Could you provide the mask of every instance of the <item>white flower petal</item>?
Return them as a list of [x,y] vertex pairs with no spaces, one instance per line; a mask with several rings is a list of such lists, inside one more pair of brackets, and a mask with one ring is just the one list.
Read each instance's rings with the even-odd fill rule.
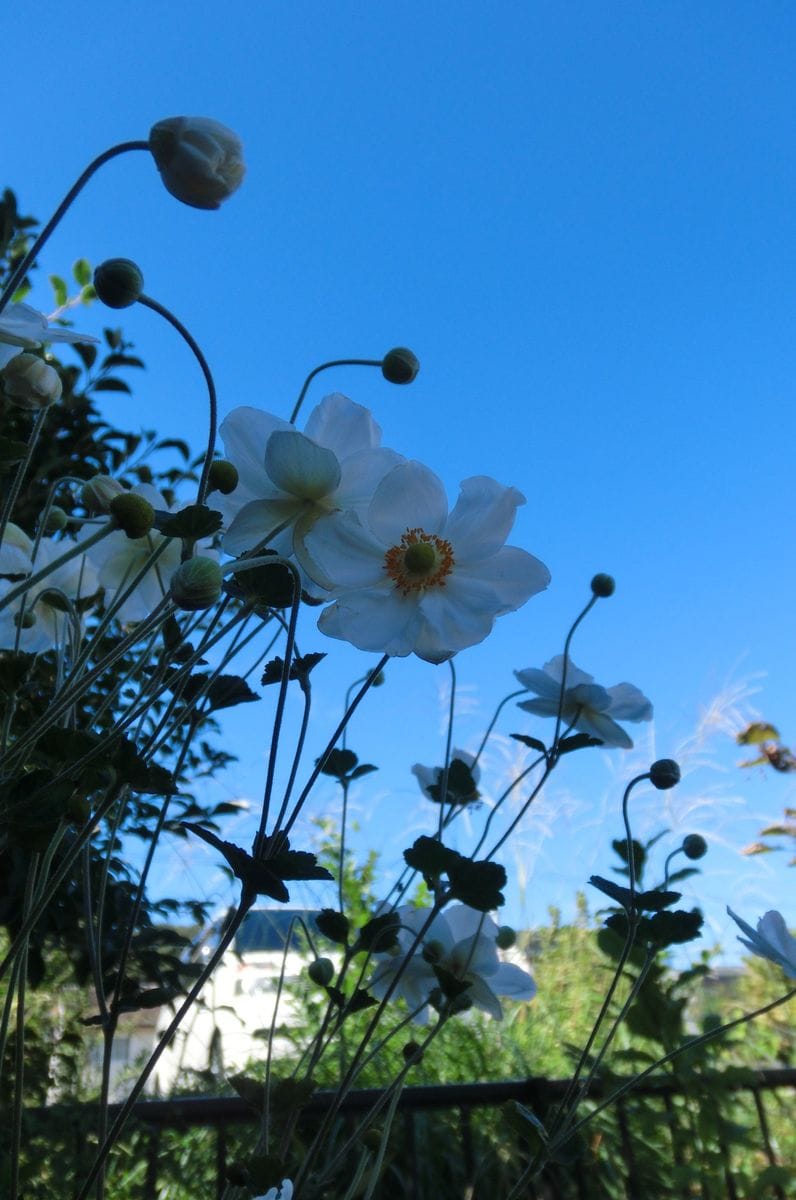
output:
[[532,976],[517,965],[501,962],[496,971],[489,979],[489,986],[497,995],[507,997],[519,1001],[530,1001],[536,994],[537,988]]
[[550,573],[543,563],[522,549],[511,546],[503,546],[490,557],[476,562],[458,562],[454,577],[457,583],[463,580],[482,581],[488,585],[494,598],[494,616],[517,610],[532,596],[545,589],[550,581]]
[[446,491],[437,476],[426,467],[416,461],[407,461],[399,464],[387,473],[376,490],[368,510],[367,522],[376,538],[383,543],[385,550],[400,543],[403,534],[409,529],[420,528],[427,533],[438,534],[444,527],[448,513]]
[[634,746],[632,740],[623,729],[606,714],[602,712],[586,710],[580,714],[575,723],[575,727],[588,735],[601,739],[605,745],[630,749]]
[[336,507],[345,510],[354,510],[361,516],[369,505],[377,486],[388,472],[395,466],[405,461],[402,456],[386,448],[364,450],[351,454],[340,462],[341,476],[339,485],[333,499]]
[[381,429],[367,409],[339,393],[334,393],[325,397],[313,411],[306,422],[305,434],[317,443],[333,451],[341,462],[347,457],[358,452],[378,447],[381,441]]
[[621,683],[606,690],[611,698],[609,711],[612,717],[618,720],[644,721],[651,720],[653,713],[652,704],[638,688],[628,683]]
[[302,503],[294,498],[254,500],[243,506],[231,522],[222,539],[222,545],[225,552],[236,556],[248,552],[268,537],[267,548],[279,554],[289,555],[292,551],[292,531],[288,529],[274,536],[273,531],[290,522],[302,511]]
[[340,592],[383,585],[392,591],[392,586],[386,575],[384,563],[385,548],[362,523],[354,512],[333,514],[320,518],[304,536],[304,544],[309,558],[318,564],[325,578],[331,579]]
[[[522,686],[534,692],[539,696],[557,702],[560,692],[560,681],[554,679],[545,671],[534,667],[522,670],[515,671],[515,675]],[[521,702],[520,707],[525,707],[537,701]],[[537,711],[536,709],[528,708],[528,711]]]
[[265,468],[273,484],[282,491],[305,500],[318,500],[329,495],[337,489],[340,481],[340,467],[334,452],[319,445],[301,433],[292,430],[275,432],[268,440],[265,455]]
[[228,507],[232,505],[230,517],[244,504],[254,499],[274,496],[276,491],[265,469],[265,452],[268,441],[273,432],[293,430],[288,422],[261,410],[245,405],[233,410],[222,423],[219,431],[223,441],[226,456],[237,468],[239,475],[239,486],[228,497],[214,492],[213,505],[222,509],[227,516]]
[[329,636],[345,640],[360,649],[403,657],[415,651],[422,619],[416,602],[394,591],[370,589],[348,594],[323,611],[318,622],[318,629]]
[[505,542],[514,524],[517,508],[525,502],[525,498],[517,489],[503,486],[487,476],[477,476],[463,481],[459,497],[448,519],[443,535],[454,544],[457,554],[469,560],[478,560],[495,555]]

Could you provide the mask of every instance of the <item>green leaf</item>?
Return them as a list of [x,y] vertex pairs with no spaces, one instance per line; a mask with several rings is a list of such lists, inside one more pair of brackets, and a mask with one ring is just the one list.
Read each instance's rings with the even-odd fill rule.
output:
[[323,908],[315,917],[315,924],[320,933],[334,943],[342,945],[346,945],[348,941],[350,922],[344,914],[330,908]]
[[74,263],[72,267],[73,276],[77,284],[81,287],[85,287],[91,284],[92,280],[92,271],[91,266],[87,259],[83,258],[79,258]]
[[317,856],[308,852],[290,850],[289,845],[278,854],[267,858],[255,858],[233,843],[221,839],[212,832],[192,823],[182,822],[183,827],[196,835],[219,851],[243,885],[245,891],[257,895],[266,895],[281,902],[287,902],[290,897],[283,880],[333,880],[331,873],[317,864]]
[[620,904],[627,910],[635,909],[657,912],[667,907],[681,898],[681,894],[677,892],[657,890],[633,893],[630,889],[599,876],[591,876],[588,882],[606,895]]
[[428,879],[434,879],[447,872],[448,868],[458,856],[455,851],[450,850],[437,839],[423,835],[414,842],[411,848],[404,851],[404,858],[408,866],[419,871]]
[[208,687],[208,682],[212,677],[205,672],[190,676],[181,697],[189,704],[207,688],[203,699],[209,703],[209,711],[217,711],[244,703],[249,703],[261,699],[242,678],[234,675],[221,675],[214,678]]
[[111,377],[106,377],[97,380],[92,386],[94,391],[101,392],[115,392],[131,394],[131,390],[127,383],[121,380]]
[[769,741],[777,741],[781,738],[778,729],[769,723],[761,722],[753,722],[745,730],[736,735],[736,743],[740,745],[757,745]]
[[68,297],[68,290],[66,282],[59,276],[53,274],[48,276],[53,291],[56,308],[61,308],[67,303]]
[[78,344],[73,345],[74,350],[78,355],[86,368],[90,369],[93,365],[97,357],[97,346],[90,344]]
[[604,744],[603,740],[583,733],[579,733],[574,735],[560,739],[557,746],[558,752],[561,755],[585,748],[598,747]]
[[376,953],[384,953],[399,946],[398,933],[401,923],[398,913],[394,911],[371,918],[359,931],[355,949],[356,953],[363,950]]
[[176,513],[168,513],[156,512],[154,527],[165,536],[193,540],[213,535],[219,531],[224,523],[222,513],[204,505],[192,504]]
[[176,790],[174,779],[169,771],[155,763],[149,763],[140,755],[135,746],[128,738],[122,738],[119,744],[114,747],[111,762],[123,781],[134,791],[165,796],[175,794]]
[[358,757],[353,751],[346,749],[332,749],[321,766],[321,773],[336,778],[342,782],[346,779],[348,775],[358,764]]
[[503,905],[506,901],[502,891],[507,881],[506,871],[501,865],[490,861],[472,861],[457,855],[457,862],[448,868],[448,875],[450,882],[450,895],[478,911],[488,912]]
[[522,734],[513,733],[508,736],[530,748],[535,750],[545,755],[547,754],[547,749],[544,743],[538,739]]
[[[461,806],[477,802],[480,796],[471,768],[462,760],[458,758],[453,758],[450,763],[448,773],[446,803]],[[435,783],[426,786],[425,790],[430,799],[437,803],[441,801],[441,791],[444,772],[442,768],[438,768]]]

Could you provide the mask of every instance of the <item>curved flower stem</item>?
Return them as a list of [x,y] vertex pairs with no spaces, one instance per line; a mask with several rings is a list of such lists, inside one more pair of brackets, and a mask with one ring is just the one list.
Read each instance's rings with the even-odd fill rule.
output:
[[299,796],[292,814],[281,831],[283,835],[288,835],[298,817],[299,813],[319,776],[327,759],[357,708],[379,674],[384,668],[389,660],[390,656],[385,654],[367,678],[346,711],[321,754],[305,786]]
[[594,593],[584,608],[575,620],[568,633],[565,641],[559,699],[555,730],[551,748],[555,752],[558,745],[563,715],[564,698],[566,690],[566,679],[569,662],[569,651],[574,634],[580,624],[598,600],[598,596]]
[[143,294],[138,297],[138,303],[162,316],[181,336],[194,355],[202,371],[207,385],[209,404],[209,428],[208,441],[197,496],[197,504],[203,504],[206,498],[209,482],[209,474],[214,454],[217,435],[217,398],[214,380],[208,364],[200,347],[188,330],[171,312],[154,299]]
[[[14,1099],[11,1128],[11,1167],[10,1200],[18,1200],[19,1192],[19,1175],[22,1133],[24,1086],[25,1049],[25,1007],[29,937],[29,931],[24,937],[19,958],[19,968],[17,978],[17,1006],[16,1015]],[[27,877],[23,905],[23,913],[27,912],[31,906],[39,865],[39,854],[34,854]]]
[[114,1121],[75,1200],[86,1200],[105,1163],[112,1148],[130,1116],[133,1108],[159,1060],[183,1019],[197,998],[234,938],[255,898],[252,894],[244,892],[230,923],[200,975],[195,982],[150,1056]]
[[499,702],[483,736],[477,752],[474,759],[473,768],[477,765],[502,710],[509,701],[517,696],[526,694],[528,689],[522,688],[509,694]]
[[4,309],[21,284],[37,256],[79,193],[100,167],[113,158],[129,151],[150,149],[148,140],[131,140],[113,146],[96,157],[85,169],[63,199],[48,222],[41,231],[28,252],[14,270],[0,296],[0,314]]
[[456,689],[456,674],[453,659],[449,659],[448,664],[451,675],[451,686],[448,715],[444,764],[439,784],[440,792],[438,831],[437,836],[439,841],[442,842],[442,836],[445,825],[444,818],[444,809],[448,791],[448,784],[450,772],[453,726],[455,709]]
[[8,592],[0,601],[0,611],[37,584],[45,580],[52,572],[79,555],[81,555],[111,533],[116,531],[118,527],[112,519],[95,532],[82,541],[72,544],[69,549],[60,557],[26,578]]
[[35,419],[27,446],[25,457],[18,466],[0,517],[0,544],[2,542],[23,482],[31,463],[34,451],[48,414],[48,408],[46,407],[40,410]]
[[327,369],[340,366],[362,366],[381,367],[383,360],[361,359],[346,359],[332,360],[324,363],[313,369],[306,378],[289,420],[291,424],[295,423],[309,387],[314,378],[321,372]]

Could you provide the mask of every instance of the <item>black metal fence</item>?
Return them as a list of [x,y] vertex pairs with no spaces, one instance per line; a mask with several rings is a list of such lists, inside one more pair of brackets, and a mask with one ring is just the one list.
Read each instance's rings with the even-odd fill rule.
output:
[[[542,1181],[527,1191],[528,1200],[642,1200],[699,1197],[703,1200],[746,1200],[751,1195],[783,1200],[796,1194],[796,1142],[793,1134],[796,1069],[778,1069],[714,1076],[686,1090],[672,1078],[650,1078],[596,1117],[572,1161],[549,1166]],[[377,1196],[405,1200],[495,1200],[508,1189],[502,1181],[517,1177],[530,1151],[517,1121],[508,1119],[506,1107],[517,1101],[542,1118],[564,1095],[569,1081],[532,1078],[509,1082],[407,1087],[400,1096],[385,1178]],[[187,1098],[141,1102],[135,1109],[135,1153],[142,1171],[136,1193],[143,1200],[179,1194],[165,1180],[174,1170],[176,1150],[192,1132],[204,1131],[205,1179],[211,1188],[193,1194],[212,1197],[212,1175],[217,1198],[223,1193],[231,1161],[244,1151],[258,1114],[242,1098]],[[369,1111],[381,1093],[368,1089],[350,1093],[340,1111],[341,1130],[352,1129],[356,1114]],[[312,1125],[332,1104],[333,1093],[318,1092],[304,1106],[302,1120]],[[617,1090],[616,1078],[592,1085],[586,1107]]]

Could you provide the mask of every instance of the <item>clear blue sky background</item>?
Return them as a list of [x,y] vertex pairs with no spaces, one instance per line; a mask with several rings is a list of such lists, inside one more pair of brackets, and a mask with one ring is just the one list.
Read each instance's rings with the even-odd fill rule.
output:
[[[780,857],[744,859],[738,851],[794,797],[789,779],[736,770],[740,755],[728,732],[758,710],[794,740],[793,505],[796,273],[794,7],[783,3],[451,3],[140,3],[133,7],[84,0],[77,8],[44,3],[34,24],[20,5],[3,14],[8,63],[2,167],[25,209],[45,218],[87,160],[114,142],[144,136],[155,119],[185,113],[213,115],[241,133],[249,167],[245,187],[218,213],[195,212],[170,199],[145,155],[130,155],[105,167],[69,215],[43,255],[44,270],[64,274],[75,257],[129,256],[142,265],[148,291],[188,323],[214,367],[223,411],[251,403],[287,416],[306,371],[328,357],[379,355],[394,343],[413,346],[424,366],[413,388],[391,389],[376,372],[339,371],[312,398],[336,388],[375,409],[388,445],[435,468],[452,491],[470,474],[490,474],[528,496],[512,538],[550,565],[553,586],[457,663],[466,703],[455,742],[472,748],[494,703],[512,687],[512,669],[540,665],[556,653],[597,569],[614,573],[619,588],[578,633],[573,659],[607,685],[630,679],[656,703],[655,738],[639,737],[639,754],[601,753],[567,764],[518,844],[508,916],[521,925],[542,921],[550,902],[567,908],[589,872],[607,869],[624,778],[657,755],[677,755],[690,738],[687,779],[677,793],[649,793],[636,803],[638,833],[703,831],[713,845],[700,891],[709,917],[708,941],[735,942],[723,908],[728,898],[751,919],[773,904],[796,923],[793,880]],[[350,734],[353,747],[383,768],[354,797],[363,837],[393,861],[426,819],[408,764],[440,761],[445,670],[402,660]],[[206,412],[200,378],[186,350],[145,310],[124,313],[124,328],[148,364],[134,398],[107,397],[108,420],[202,443]],[[218,789],[222,795],[258,797],[271,698],[225,725],[241,764]],[[364,657],[321,642],[308,618],[301,648],[328,648],[336,661],[319,685],[320,715],[314,749],[339,708],[345,684],[365,669]],[[164,886],[181,876],[223,898],[209,852],[179,844],[163,854]],[[96,307],[79,320],[89,331],[117,321]],[[517,713],[501,729],[543,732]],[[334,790],[320,790],[315,811],[333,810]],[[52,307],[44,282],[32,301]]]

